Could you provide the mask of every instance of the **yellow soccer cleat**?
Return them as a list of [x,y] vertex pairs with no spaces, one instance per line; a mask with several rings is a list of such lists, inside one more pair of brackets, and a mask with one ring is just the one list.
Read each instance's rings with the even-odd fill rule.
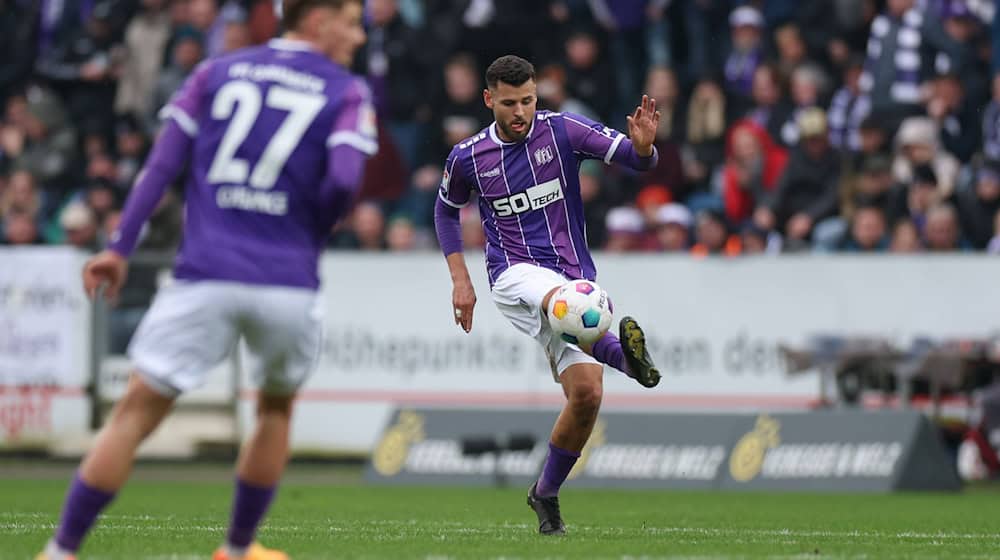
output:
[[[56,560],[49,555],[44,551],[35,556],[35,560]],[[66,556],[61,556],[59,560],[76,560],[76,557],[72,555]]]
[[221,547],[214,552],[213,556],[213,560],[289,560],[289,556],[285,553],[281,551],[264,547],[257,543],[253,543],[248,549],[245,555],[242,559],[234,558],[230,558],[225,547]]

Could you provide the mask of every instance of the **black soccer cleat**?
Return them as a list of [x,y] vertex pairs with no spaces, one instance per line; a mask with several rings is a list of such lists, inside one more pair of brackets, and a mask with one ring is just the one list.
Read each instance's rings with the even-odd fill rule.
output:
[[534,483],[529,490],[527,499],[527,503],[535,512],[538,518],[539,526],[539,533],[543,535],[553,535],[560,536],[566,534],[566,528],[561,517],[558,497],[541,497],[536,495],[536,486]]
[[637,380],[643,386],[649,388],[655,387],[660,382],[660,373],[653,363],[646,347],[645,337],[642,329],[633,317],[627,316],[621,319],[619,327],[619,335],[630,372],[630,376]]

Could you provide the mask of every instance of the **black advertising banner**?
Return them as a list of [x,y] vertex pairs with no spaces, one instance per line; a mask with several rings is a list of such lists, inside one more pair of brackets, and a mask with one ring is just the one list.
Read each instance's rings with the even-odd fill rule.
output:
[[[913,411],[825,411],[821,412],[749,415],[743,414],[647,414],[611,412],[602,414],[571,478],[576,487],[834,491],[957,490],[961,487],[953,463],[926,417]],[[405,409],[397,411],[384,431],[365,473],[369,482],[384,484],[493,484],[499,476],[513,484],[529,485],[538,473],[547,452],[547,442],[556,413],[542,410]],[[490,438],[500,443],[519,435],[532,435],[536,442],[526,450],[463,455],[463,441]]]

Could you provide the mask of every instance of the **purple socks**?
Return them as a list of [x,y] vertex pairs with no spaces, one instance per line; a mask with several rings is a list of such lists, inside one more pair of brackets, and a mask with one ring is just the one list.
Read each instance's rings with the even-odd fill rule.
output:
[[558,495],[559,489],[566,479],[579,457],[580,453],[566,450],[556,446],[550,442],[548,455],[541,475],[536,485],[535,494],[540,497],[550,497]]
[[227,538],[227,544],[232,549],[246,549],[252,542],[258,527],[273,499],[276,490],[275,486],[267,487],[262,487],[249,484],[237,478],[230,526]]
[[621,343],[617,336],[607,331],[592,347],[592,356],[601,363],[608,365],[631,376]]
[[81,542],[93,525],[97,517],[106,506],[113,500],[115,493],[102,491],[86,484],[77,473],[67,494],[55,540],[59,548],[67,552],[74,553],[79,549]]

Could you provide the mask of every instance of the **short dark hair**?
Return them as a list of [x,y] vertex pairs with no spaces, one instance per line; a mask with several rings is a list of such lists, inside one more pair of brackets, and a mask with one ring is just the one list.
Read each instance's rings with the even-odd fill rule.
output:
[[486,74],[486,79],[487,85],[491,88],[495,88],[501,82],[515,86],[520,86],[529,81],[535,79],[535,71],[534,67],[531,63],[524,59],[515,55],[505,55],[495,60],[488,68]]
[[282,25],[285,30],[294,30],[311,10],[317,7],[327,7],[339,9],[348,3],[357,2],[362,2],[362,0],[282,0]]

